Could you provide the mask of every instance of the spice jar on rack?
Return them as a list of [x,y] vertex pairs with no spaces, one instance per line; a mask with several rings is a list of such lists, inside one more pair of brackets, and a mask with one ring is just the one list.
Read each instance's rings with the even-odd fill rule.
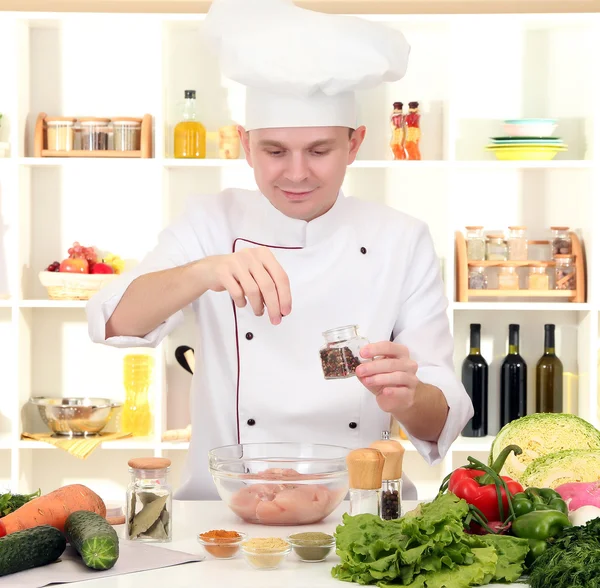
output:
[[486,250],[486,259],[490,261],[508,261],[508,249],[506,241],[502,235],[495,234],[487,235]]
[[377,449],[384,455],[385,461],[382,476],[381,513],[381,517],[386,520],[397,519],[402,516],[401,500],[402,490],[402,465],[405,449],[398,441],[390,439],[389,431],[383,431],[381,440],[372,443],[370,447]]
[[526,236],[526,227],[522,226],[509,226],[508,247],[508,260],[513,261],[526,261],[528,257],[528,246]]
[[325,379],[338,379],[351,377],[355,375],[356,368],[363,362],[368,361],[360,356],[360,349],[369,343],[367,339],[358,335],[358,326],[354,325],[350,325],[329,330],[323,333],[326,343],[320,350],[320,354],[323,372]]
[[135,151],[140,150],[141,140],[141,127],[142,119],[136,118],[121,117],[112,119],[113,132],[113,149],[117,151]]
[[381,499],[382,479],[385,457],[380,451],[374,448],[360,448],[349,452],[346,457],[349,479],[350,515],[369,514],[381,517]]
[[170,542],[172,535],[172,490],[167,480],[171,462],[168,458],[135,458],[128,461],[131,480],[127,489],[126,514],[126,536],[129,540],[145,542]]
[[552,248],[552,253],[555,258],[558,255],[572,255],[572,243],[569,231],[569,227],[558,226],[554,226],[550,228],[553,233]]
[[564,254],[555,255],[555,289],[558,290],[570,290],[568,291],[576,290],[576,267],[574,261],[573,256]]
[[487,289],[488,283],[487,276],[485,271],[485,267],[479,266],[469,268],[468,285],[469,289],[476,290],[480,290]]
[[101,151],[108,150],[109,128],[110,119],[106,118],[100,118],[91,117],[79,119],[81,140],[81,150],[88,151]]
[[528,290],[549,290],[549,276],[546,270],[546,265],[540,262],[538,263],[530,263],[529,267],[528,284]]
[[53,151],[62,151],[66,152],[74,149],[74,138],[75,136],[74,125],[77,119],[68,117],[52,117],[45,120],[47,127],[47,149]]
[[466,229],[467,257],[468,261],[481,261],[485,260],[486,252],[486,243],[482,226],[467,226]]
[[506,267],[501,267],[499,271],[498,278],[498,289],[503,290],[519,290],[519,277],[517,272],[517,268],[513,266],[508,266]]

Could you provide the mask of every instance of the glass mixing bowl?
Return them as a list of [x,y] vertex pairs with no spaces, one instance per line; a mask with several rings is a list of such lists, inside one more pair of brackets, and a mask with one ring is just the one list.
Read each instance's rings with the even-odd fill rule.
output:
[[247,522],[268,525],[286,525],[291,526],[317,523],[333,512],[346,496],[349,484],[345,458],[351,449],[332,445],[301,443],[253,443],[226,446],[213,449],[209,453],[209,469],[221,498],[235,514]]

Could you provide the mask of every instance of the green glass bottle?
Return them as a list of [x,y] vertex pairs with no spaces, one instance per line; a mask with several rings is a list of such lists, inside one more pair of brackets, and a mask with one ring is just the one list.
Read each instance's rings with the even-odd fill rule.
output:
[[536,367],[536,412],[559,413],[563,412],[563,366],[561,361],[557,356],[555,352],[555,324],[546,324],[544,327],[545,331],[544,342],[544,352],[542,356],[539,360]]

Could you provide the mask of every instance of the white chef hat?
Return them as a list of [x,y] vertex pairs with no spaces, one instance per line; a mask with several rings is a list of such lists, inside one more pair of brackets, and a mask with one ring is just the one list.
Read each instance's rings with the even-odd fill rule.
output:
[[401,32],[380,24],[356,17],[326,14],[299,8],[290,0],[214,0],[205,21],[205,33],[209,43],[218,54],[222,75],[246,86],[246,129],[315,126],[343,126],[353,128],[358,126],[355,90],[371,89],[383,82],[398,80],[405,76],[410,47]]

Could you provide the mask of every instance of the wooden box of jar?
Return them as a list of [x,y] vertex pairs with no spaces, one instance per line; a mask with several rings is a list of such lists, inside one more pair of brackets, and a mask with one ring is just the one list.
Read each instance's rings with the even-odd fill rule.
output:
[[146,114],[140,118],[124,117],[101,118],[97,117],[50,117],[45,113],[40,113],[37,118],[34,134],[34,157],[57,157],[152,158],[152,115]]
[[[536,260],[530,259],[519,261],[504,260],[502,259],[470,260],[467,251],[467,241],[462,231],[456,231],[455,239],[456,302],[468,302],[478,298],[536,298],[565,299],[569,302],[585,303],[586,295],[585,254],[580,240],[575,232],[568,231],[571,243],[571,255],[555,255],[552,260]],[[472,287],[474,274],[481,271],[481,280],[486,279],[484,274],[488,268],[498,268],[500,287],[492,289],[480,285],[476,288]],[[561,275],[558,280],[565,284],[551,289],[532,285],[548,278],[546,273],[551,269],[556,270],[556,264],[560,265],[556,273]],[[520,268],[528,268],[530,287],[526,289],[520,288],[518,274]],[[567,258],[572,259],[572,270],[575,277],[570,281],[568,268],[563,273],[560,266],[564,263],[569,264]],[[528,245],[549,245],[550,241],[528,240]],[[563,285],[568,284],[568,289]]]

